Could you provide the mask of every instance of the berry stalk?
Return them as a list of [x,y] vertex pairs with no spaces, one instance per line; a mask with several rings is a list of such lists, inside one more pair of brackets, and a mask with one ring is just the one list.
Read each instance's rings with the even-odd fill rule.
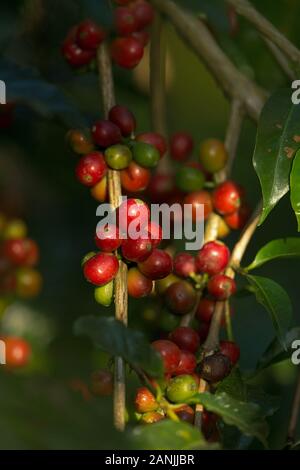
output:
[[[110,57],[107,45],[104,43],[98,48],[97,58],[101,90],[105,117],[108,117],[109,111],[115,104],[115,98],[113,77]],[[121,431],[125,429],[126,389],[125,362],[121,357],[115,357],[114,382],[114,423],[116,428]],[[127,265],[120,259],[118,273],[115,279],[115,317],[127,326],[128,314],[127,276]],[[122,194],[120,176],[118,171],[110,169],[108,172],[108,187],[110,203],[114,209],[120,205]]]

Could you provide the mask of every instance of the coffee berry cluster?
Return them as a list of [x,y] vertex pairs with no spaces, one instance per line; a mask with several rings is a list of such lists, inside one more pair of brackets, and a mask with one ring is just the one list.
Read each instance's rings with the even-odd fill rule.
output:
[[110,50],[113,61],[122,68],[131,69],[138,65],[142,58],[144,53],[144,48],[147,44],[149,40],[149,34],[147,29],[152,23],[154,16],[154,11],[151,5],[145,0],[115,0],[115,7],[113,11],[113,31],[107,31],[102,27],[90,20],[86,20],[75,26],[70,30],[62,45],[62,53],[64,57],[71,66],[75,68],[81,68],[89,65],[93,63],[95,59],[97,49],[106,37],[110,36]]
[[[27,236],[27,225],[20,219],[10,219],[0,212],[0,315],[4,313],[6,309],[16,298],[23,299],[33,298],[39,294],[42,284],[42,276],[36,268],[39,259],[39,249],[37,243],[32,239]],[[1,336],[0,338],[5,344],[5,352],[6,368],[11,369],[22,367],[28,364],[31,356],[31,348],[29,343],[23,338],[7,336]]]

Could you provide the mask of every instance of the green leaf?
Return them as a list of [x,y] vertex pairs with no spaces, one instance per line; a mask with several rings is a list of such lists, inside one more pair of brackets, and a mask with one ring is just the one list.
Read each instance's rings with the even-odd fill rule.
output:
[[254,436],[258,439],[267,447],[267,443],[266,439],[268,434],[268,427],[264,415],[259,406],[253,403],[238,400],[230,396],[225,392],[219,393],[215,395],[207,392],[196,395],[189,400],[189,403],[200,403],[209,411],[213,412],[220,416],[226,424],[235,426],[246,435]]
[[300,257],[300,238],[293,237],[295,238],[290,238],[280,239],[274,240],[268,243],[258,251],[254,259],[250,265],[245,269],[248,271],[259,267],[268,262],[276,259]]
[[292,314],[292,305],[289,296],[283,288],[273,280],[259,276],[246,275],[246,277],[253,289],[254,294],[258,302],[263,305],[270,315],[278,339],[284,348],[286,348],[285,339],[285,334],[291,324]]
[[271,211],[280,200],[289,190],[289,179],[292,162],[294,156],[299,147],[299,138],[300,106],[293,104],[291,99],[292,89],[283,89],[274,93],[267,102],[261,114],[253,159],[253,164],[260,181],[263,195],[263,209],[260,224],[263,222]]
[[163,375],[163,365],[160,356],[150,345],[142,333],[125,327],[121,322],[114,319],[114,318],[88,316],[79,318],[75,323],[74,328],[75,335],[87,335],[94,343],[98,347],[108,353],[115,356],[120,356],[132,366],[139,367],[151,376],[160,377]]
[[180,423],[169,420],[164,420],[150,426],[146,425],[140,425],[134,428],[131,434],[132,441],[136,448],[146,450],[190,450],[194,449],[201,450],[212,448],[216,449],[218,446],[206,443],[202,435],[198,429],[186,423],[180,422]]
[[267,393],[260,386],[256,385],[246,384],[247,390],[247,400],[258,405],[265,417],[272,416],[279,408],[279,404],[280,400],[278,396],[274,396]]
[[282,345],[276,337],[267,348],[259,360],[257,367],[257,371],[260,371],[272,365],[283,361],[291,357],[293,350],[292,345],[295,340],[299,340],[300,336],[300,327],[295,327],[290,330],[286,333],[284,341],[286,345],[286,350]]
[[221,381],[217,387],[216,393],[220,393],[225,392],[232,397],[239,400],[245,400],[247,395],[246,390],[245,384],[244,384],[242,376],[238,367],[234,367],[229,375],[225,379]]
[[291,201],[292,207],[295,213],[298,225],[298,233],[300,230],[300,151],[298,151],[294,159],[292,169],[290,176],[291,199]]

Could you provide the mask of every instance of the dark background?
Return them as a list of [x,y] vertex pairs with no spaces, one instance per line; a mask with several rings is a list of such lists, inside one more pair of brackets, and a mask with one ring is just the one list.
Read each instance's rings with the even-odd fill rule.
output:
[[[30,302],[15,302],[2,317],[1,331],[27,337],[35,350],[31,366],[16,374],[0,370],[0,449],[93,449],[126,447],[126,442],[113,431],[111,423],[111,400],[95,398],[87,400],[74,387],[80,381],[87,384],[91,371],[107,364],[108,358],[94,349],[89,341],[72,336],[73,321],[84,314],[109,314],[94,302],[92,289],[83,279],[80,263],[84,254],[93,248],[93,235],[97,220],[95,214],[97,204],[86,189],[76,182],[74,175],[76,160],[65,145],[65,134],[68,128],[88,122],[101,115],[101,103],[96,76],[92,74],[73,74],[60,55],[60,45],[70,26],[86,17],[92,17],[103,24],[110,23],[110,9],[106,0],[0,1],[0,79],[6,80],[8,99],[21,98],[23,104],[17,107],[12,128],[0,133],[0,207],[9,214],[24,217],[29,227],[30,235],[38,241],[41,249],[40,269],[44,279],[44,288],[38,299]],[[207,71],[176,35],[171,26],[166,26],[165,36],[168,46],[168,119],[170,131],[187,130],[193,134],[198,148],[201,139],[208,137],[224,138],[229,108],[226,100]],[[270,91],[288,83],[268,52],[259,36],[249,25],[242,21],[238,40],[228,40],[228,25],[222,1],[210,0],[177,2],[198,12],[206,12],[224,46],[238,66]],[[234,332],[241,349],[241,366],[250,371],[274,335],[267,313],[251,297],[235,300]],[[288,361],[270,369],[260,378],[266,389],[280,396],[280,409],[272,420],[271,448],[281,448],[285,438],[296,368]],[[149,129],[149,97],[147,93],[147,64],[133,73],[116,70],[117,101],[130,107],[137,117],[140,132]],[[245,185],[252,207],[258,200],[261,192],[251,162],[257,128],[249,121],[245,121],[233,174],[235,179]],[[251,260],[257,249],[270,239],[296,235],[296,223],[287,196],[271,214],[263,226],[257,230],[244,261]],[[253,3],[293,41],[300,47],[299,13],[300,4],[297,0],[258,0]],[[258,273],[271,277],[284,286],[291,296],[294,307],[294,324],[299,323],[299,261],[283,261],[267,265]],[[130,302],[130,325],[146,328],[142,318],[143,302]],[[136,382],[131,376],[128,404]],[[145,324],[150,338],[152,326]]]

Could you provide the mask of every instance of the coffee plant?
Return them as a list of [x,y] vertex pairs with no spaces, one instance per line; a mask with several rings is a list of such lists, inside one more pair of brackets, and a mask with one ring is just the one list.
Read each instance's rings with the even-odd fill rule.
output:
[[[107,360],[83,365],[87,379],[72,379],[71,387],[87,403],[99,403],[112,397],[112,423],[124,448],[178,450],[269,449],[273,421],[281,411],[281,403],[262,378],[271,368],[291,360],[300,332],[289,295],[283,286],[265,273],[269,263],[281,263],[289,278],[289,261],[300,257],[300,193],[300,108],[296,99],[300,66],[300,49],[248,0],[185,2],[170,0],[103,0],[102,15],[96,13],[92,0],[61,33],[61,44],[56,40],[55,49],[60,61],[57,74],[63,70],[69,81],[60,87],[42,79],[49,71],[46,63],[36,75],[29,67],[25,71],[32,101],[16,80],[14,94],[0,109],[0,129],[11,130],[20,104],[43,120],[49,120],[62,127],[65,135],[64,161],[55,161],[55,177],[70,181],[72,177],[65,169],[73,166],[73,181],[83,186],[80,197],[90,196],[100,221],[90,233],[84,225],[81,233],[92,247],[76,265],[87,285],[90,301],[81,316],[75,320],[73,332],[77,342],[86,336]],[[168,110],[168,51],[165,46],[172,34],[177,36],[206,68],[230,104],[226,128],[215,132],[215,136],[195,137],[180,115],[175,118]],[[35,267],[39,257],[38,245],[27,236],[26,229],[21,220],[7,220],[0,215],[0,300],[4,310],[16,297],[26,299],[37,295],[41,287],[41,276]],[[259,48],[266,48],[273,66],[281,75],[281,83],[260,79],[243,48],[255,33],[260,39]],[[300,407],[300,375],[288,410],[289,418],[284,439],[276,448],[297,449],[297,423]],[[251,370],[243,365],[251,354],[251,348],[238,341],[236,318],[240,329],[249,327],[252,342],[261,337],[264,322],[269,320],[269,334],[263,335],[264,347],[256,367]],[[288,209],[296,216],[293,236],[284,228],[272,234],[268,224],[286,194],[291,200]],[[176,231],[182,209],[188,206],[190,210],[188,221],[196,233],[203,233],[202,245],[196,250],[187,250],[185,238],[178,242]],[[30,345],[20,338],[6,337],[7,365],[12,369],[27,363],[30,356]],[[150,113],[146,128],[141,112],[130,102],[130,93],[137,93],[137,71],[142,70],[149,55],[149,68],[142,78]],[[95,101],[102,97],[96,112],[80,111],[81,103],[71,102],[65,89],[88,87]],[[254,149],[251,166],[247,165],[242,144],[244,127],[255,125],[256,141],[248,139],[247,146]],[[242,325],[242,300],[261,310],[261,320]],[[262,198],[253,204],[255,192],[246,175],[235,170],[240,167],[256,173]],[[158,203],[168,210],[170,233],[165,229],[164,218],[155,218]],[[201,125],[209,113],[218,115],[218,109],[201,107],[196,111]],[[267,243],[256,242],[253,258],[253,238],[267,232]],[[7,78],[18,66],[7,63]],[[129,93],[120,92],[119,83],[123,84]],[[75,291],[72,295],[80,303],[80,294]],[[96,315],[89,314],[88,308],[95,309]]]

